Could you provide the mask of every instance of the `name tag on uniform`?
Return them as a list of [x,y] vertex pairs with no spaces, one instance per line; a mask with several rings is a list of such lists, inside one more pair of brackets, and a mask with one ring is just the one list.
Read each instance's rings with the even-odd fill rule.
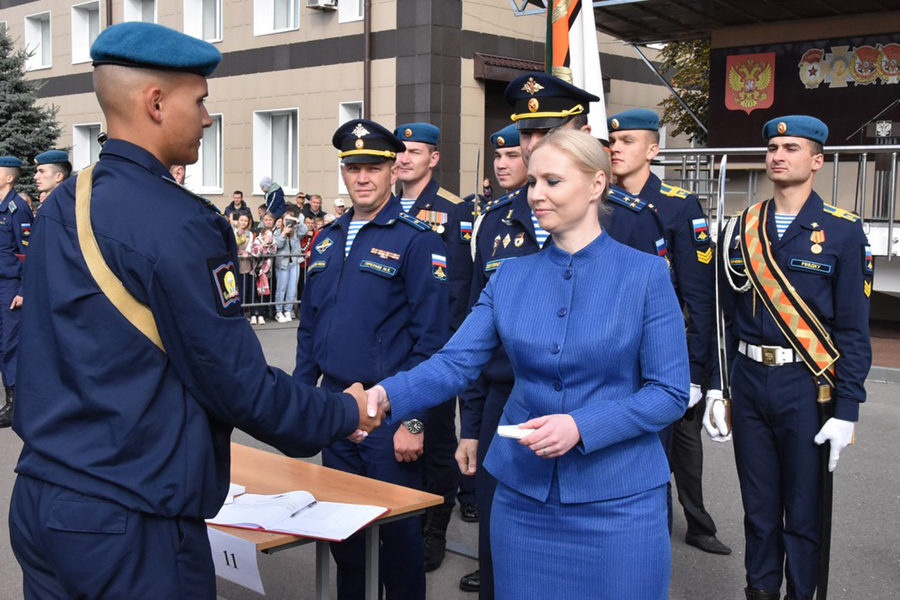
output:
[[484,271],[487,272],[491,272],[496,271],[503,262],[517,258],[518,257],[505,257],[507,258],[495,259],[491,260],[486,263]]
[[791,258],[789,265],[792,269],[797,270],[817,273],[825,275],[831,274],[833,270],[833,265],[821,262],[798,258]]
[[389,266],[370,260],[363,260],[360,264],[360,269],[372,272],[384,277],[389,278],[393,277],[398,270],[394,267]]
[[308,273],[311,273],[317,271],[323,270],[327,265],[327,261],[322,260],[318,260],[310,264],[307,270]]

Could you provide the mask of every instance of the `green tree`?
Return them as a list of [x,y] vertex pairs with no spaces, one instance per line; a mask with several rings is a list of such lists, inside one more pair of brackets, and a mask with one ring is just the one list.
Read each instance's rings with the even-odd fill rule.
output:
[[[662,73],[672,73],[671,84],[702,123],[708,127],[709,67],[710,44],[708,39],[674,42],[668,44],[661,50],[658,58],[661,62],[660,69]],[[659,104],[664,110],[662,122],[673,127],[672,135],[686,134],[695,143],[702,145],[707,144],[707,135],[674,96],[669,96]]]
[[16,156],[26,163],[17,187],[18,191],[25,191],[33,195],[37,193],[33,180],[34,170],[33,160],[36,155],[54,147],[60,135],[60,129],[57,119],[58,107],[37,105],[36,92],[40,87],[40,81],[25,79],[25,67],[28,56],[24,49],[16,49],[7,31],[0,31],[0,155]]

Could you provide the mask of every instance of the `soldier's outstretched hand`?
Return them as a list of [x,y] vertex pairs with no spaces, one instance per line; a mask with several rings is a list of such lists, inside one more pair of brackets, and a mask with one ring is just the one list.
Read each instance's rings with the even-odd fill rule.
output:
[[357,403],[359,414],[359,425],[357,430],[349,436],[350,440],[358,444],[365,439],[369,433],[379,426],[383,420],[385,415],[383,410],[370,411],[368,406],[367,395],[363,387],[360,383],[355,383],[348,388],[344,392],[352,395]]

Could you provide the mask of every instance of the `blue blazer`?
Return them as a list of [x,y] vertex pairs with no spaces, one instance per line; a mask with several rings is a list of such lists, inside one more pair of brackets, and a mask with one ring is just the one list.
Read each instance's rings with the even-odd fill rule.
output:
[[517,424],[539,416],[561,413],[572,415],[583,439],[571,451],[557,459],[542,459],[515,440],[494,437],[484,465],[497,480],[529,497],[545,502],[556,472],[562,503],[594,502],[636,494],[661,485],[669,480],[669,469],[656,432],[683,416],[688,401],[689,369],[683,318],[663,259],[623,246],[604,233],[573,256],[550,243],[539,253],[504,263],[488,284],[466,321],[442,350],[412,370],[382,381],[390,399],[394,421],[457,393],[476,376],[501,341],[506,349],[515,374],[515,383],[500,424]]

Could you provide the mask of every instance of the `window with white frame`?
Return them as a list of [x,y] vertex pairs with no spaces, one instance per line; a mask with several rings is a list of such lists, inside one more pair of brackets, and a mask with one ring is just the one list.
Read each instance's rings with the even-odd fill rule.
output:
[[100,5],[98,0],[72,6],[72,60],[73,64],[91,61],[90,48],[100,32]]
[[25,64],[28,70],[47,68],[52,67],[52,57],[50,11],[25,17],[25,39],[26,51],[30,54]]
[[6,34],[8,29],[7,21],[0,21],[0,34]]
[[[255,187],[265,175],[284,188],[286,194],[296,194],[298,185],[298,133],[299,110],[295,108],[266,111],[255,111],[253,119],[253,177]],[[253,193],[260,194],[261,190],[256,186]]]
[[97,138],[101,131],[101,123],[91,123],[74,125],[73,131],[72,165],[74,170],[80,170],[85,168],[98,161],[101,148],[101,146]]
[[[363,118],[363,102],[355,101],[357,102],[343,102],[339,104],[338,127],[351,120]],[[346,195],[348,191],[344,183],[339,165],[337,170],[338,186],[338,193]],[[340,165],[340,158],[337,163]]]
[[157,9],[156,0],[125,0],[124,5],[124,21],[137,21],[142,22],[155,23],[157,18]]
[[339,23],[358,21],[364,19],[364,0],[340,0],[338,3],[338,15]]
[[197,163],[191,165],[187,165],[186,170],[185,185],[194,192],[200,194],[221,194],[223,190],[222,175],[223,171],[222,164],[223,151],[222,130],[222,114],[211,115],[212,125],[204,129]]
[[254,35],[263,35],[299,29],[299,0],[254,0]]
[[184,32],[194,37],[212,42],[222,40],[222,0],[184,0]]

